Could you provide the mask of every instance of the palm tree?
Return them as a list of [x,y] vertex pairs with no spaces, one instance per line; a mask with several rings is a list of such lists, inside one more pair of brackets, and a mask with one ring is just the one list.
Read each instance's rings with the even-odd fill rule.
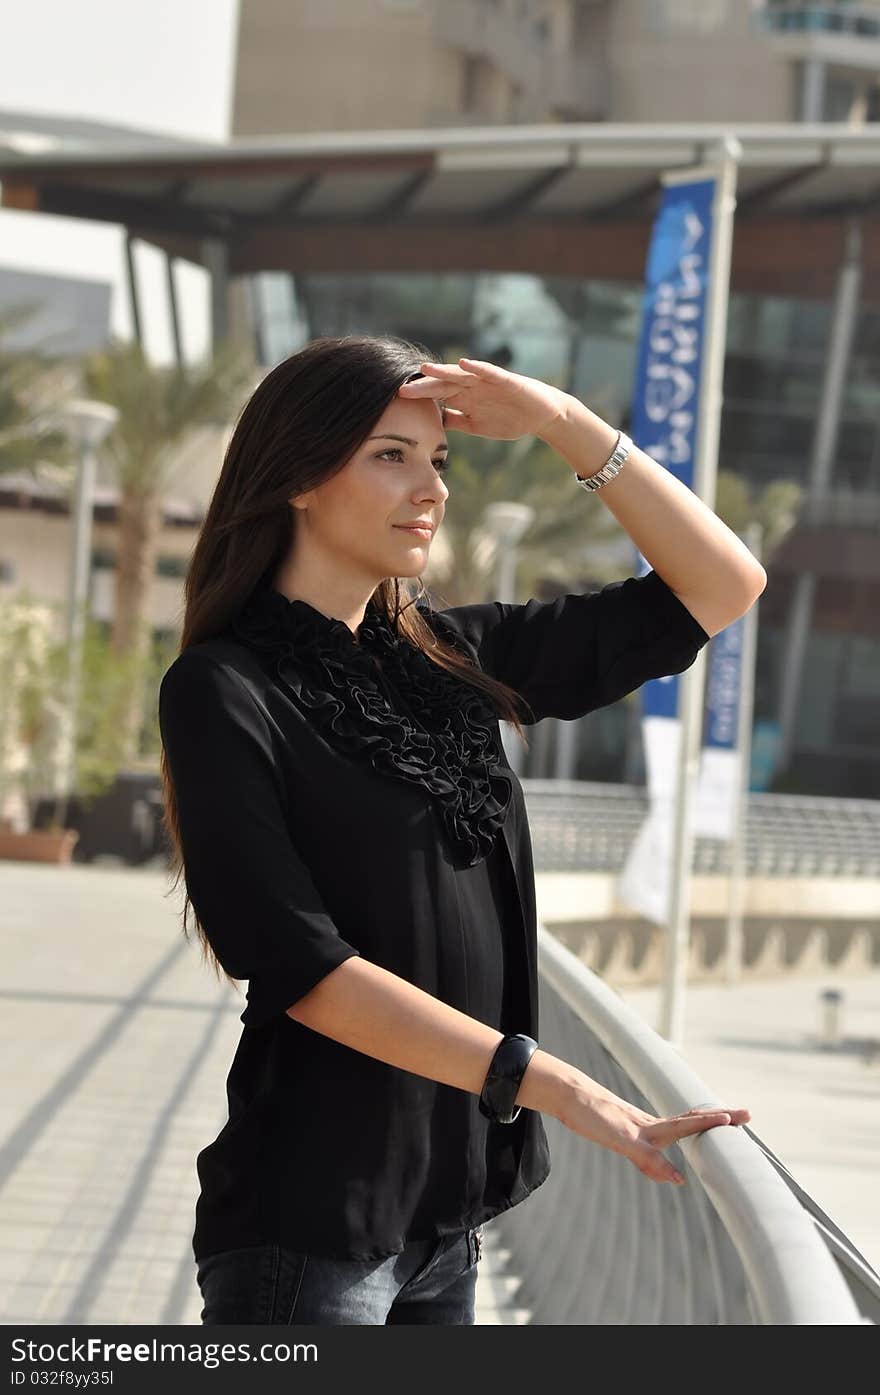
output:
[[131,681],[124,696],[124,711],[118,715],[125,735],[123,749],[129,762],[138,757],[145,696],[140,678],[149,660],[151,642],[150,595],[163,519],[163,504],[176,454],[186,438],[201,426],[228,422],[247,382],[253,377],[253,363],[241,350],[230,344],[196,367],[184,365],[156,366],[149,361],[139,343],[113,340],[108,348],[89,356],[83,364],[83,386],[89,396],[117,407],[119,420],[102,445],[102,455],[114,469],[119,490],[115,609],[110,646],[116,653],[134,656]]
[[69,467],[74,461],[71,444],[64,432],[47,420],[46,409],[53,395],[53,385],[59,371],[68,371],[62,361],[49,362],[38,350],[15,349],[3,342],[12,330],[32,319],[39,309],[36,303],[24,303],[0,310],[0,475],[23,473],[37,479],[40,465]]

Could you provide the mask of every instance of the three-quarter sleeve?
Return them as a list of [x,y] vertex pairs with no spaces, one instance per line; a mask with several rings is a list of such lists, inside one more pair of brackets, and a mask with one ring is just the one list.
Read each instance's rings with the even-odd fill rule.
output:
[[291,837],[285,814],[287,795],[274,751],[269,725],[241,676],[218,660],[195,650],[184,650],[162,677],[159,694],[159,725],[176,797],[187,893],[221,966],[234,978],[249,980],[248,1007],[240,1020],[254,1028],[285,1011],[342,962],[360,952],[340,935]]
[[680,673],[691,666],[710,636],[657,572],[652,570],[642,576],[633,576],[588,593],[569,593],[545,602],[533,599],[521,604],[494,601],[439,610],[433,613],[470,647],[482,669],[519,692],[533,709],[534,719],[524,714],[526,724],[547,717],[573,719],[618,700],[651,679]]

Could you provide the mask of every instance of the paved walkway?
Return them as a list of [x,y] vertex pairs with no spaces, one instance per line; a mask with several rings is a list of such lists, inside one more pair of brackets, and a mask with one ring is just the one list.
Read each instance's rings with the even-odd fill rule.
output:
[[[243,999],[217,980],[179,930],[178,894],[162,899],[171,883],[162,869],[74,864],[66,868],[7,862],[0,865],[0,936],[5,964],[0,1036],[5,1073],[0,1122],[0,1322],[198,1324],[201,1305],[191,1252],[197,1154],[217,1133],[225,1117],[225,1078],[240,1033]],[[694,989],[690,998],[688,1060],[720,1094],[753,1109],[754,1128],[876,1265],[880,1261],[875,1179],[880,1153],[880,1060],[868,1066],[852,1046],[834,1055],[818,1052],[809,1040],[818,1023],[817,984],[776,982],[740,990]],[[478,1285],[478,1323],[522,1323],[529,1314],[516,1306],[517,1279],[502,1272],[490,1221]],[[880,1035],[880,973],[863,980],[846,979],[845,1030],[852,1037]],[[652,989],[627,991],[628,999],[650,1014]]]
[[[190,1246],[198,1185],[194,1159],[225,1121],[225,1079],[240,1033],[244,1000],[203,965],[198,948],[178,931],[177,896],[162,899],[170,883],[161,869],[75,864],[66,868],[6,862],[0,864],[0,939],[5,967],[0,1034],[4,1079],[0,1116],[0,1322],[37,1324],[138,1323],[200,1324],[201,1303]],[[518,1281],[501,1275],[488,1226],[478,1285],[478,1323],[518,1323],[527,1316],[510,1298]]]

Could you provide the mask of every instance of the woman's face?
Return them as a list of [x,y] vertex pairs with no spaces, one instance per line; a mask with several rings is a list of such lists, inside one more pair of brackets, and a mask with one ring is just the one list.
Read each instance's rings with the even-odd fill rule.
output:
[[448,447],[439,407],[433,399],[403,399],[396,396],[373,426],[369,436],[338,473],[296,500],[299,507],[297,545],[316,546],[326,559],[349,570],[354,566],[372,586],[391,576],[418,576],[424,569],[431,546],[431,536],[407,531],[399,525],[427,520],[437,528],[443,519],[448,490],[442,478]]

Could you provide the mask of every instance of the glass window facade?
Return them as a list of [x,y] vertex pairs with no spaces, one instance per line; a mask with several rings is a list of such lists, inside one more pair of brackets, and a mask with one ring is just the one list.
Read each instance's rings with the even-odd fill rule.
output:
[[[575,278],[494,273],[318,274],[299,276],[268,272],[253,278],[254,319],[262,359],[267,369],[317,335],[388,332],[411,338],[447,362],[463,354],[486,358],[573,392],[608,420],[627,426],[636,363],[642,304],[642,285]],[[719,468],[740,476],[752,497],[773,481],[807,484],[832,316],[828,303],[730,294]],[[792,743],[792,763],[814,756],[813,792],[844,795],[857,792],[847,784],[848,759],[857,749],[860,768],[871,761],[880,788],[880,626],[869,633],[821,633],[814,621],[807,648]],[[832,478],[832,489],[880,498],[880,308],[864,306],[857,319]],[[640,764],[633,756],[633,726],[622,710],[593,713],[582,720],[576,778],[624,779]],[[774,621],[760,626],[754,717],[772,721],[778,713],[787,624]],[[553,742],[533,743],[524,774],[551,774]]]
[[763,27],[780,32],[805,33],[829,33],[872,38],[880,37],[880,10],[872,13],[874,6],[867,4],[858,4],[851,0],[825,0],[825,4],[813,0],[766,0],[766,4],[755,7],[755,18]]

